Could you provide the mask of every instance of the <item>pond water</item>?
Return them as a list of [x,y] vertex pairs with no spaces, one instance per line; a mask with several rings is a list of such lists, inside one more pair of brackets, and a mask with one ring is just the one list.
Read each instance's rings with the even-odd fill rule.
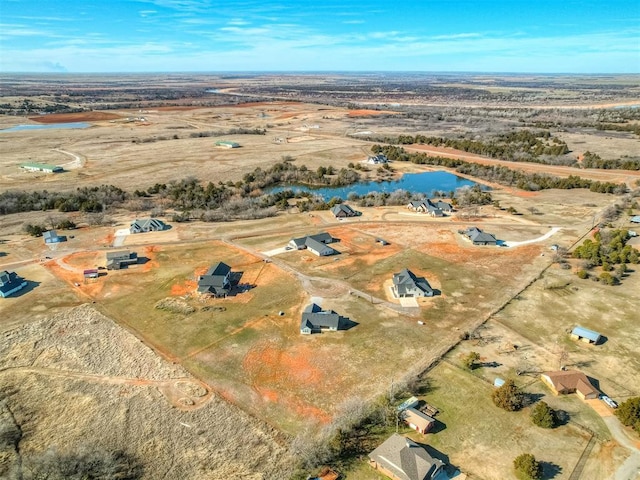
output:
[[33,124],[19,125],[12,127],[4,129],[0,129],[0,133],[20,131],[31,130],[59,129],[80,129],[87,128],[91,126],[91,124],[86,122],[72,122],[68,123],[42,124]]
[[294,191],[311,192],[321,196],[326,200],[336,197],[346,200],[349,194],[353,192],[360,196],[373,192],[386,192],[390,193],[397,190],[405,190],[414,193],[423,193],[428,196],[432,196],[435,191],[450,192],[464,186],[473,186],[477,183],[445,171],[434,171],[430,172],[404,174],[400,179],[393,181],[358,183],[342,187],[325,187],[315,188],[297,185],[281,186],[268,190],[270,192],[277,192],[289,189]]

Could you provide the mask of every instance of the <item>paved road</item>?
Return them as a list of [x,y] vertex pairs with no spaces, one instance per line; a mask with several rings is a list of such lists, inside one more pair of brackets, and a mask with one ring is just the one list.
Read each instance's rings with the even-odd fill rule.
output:
[[614,475],[613,480],[636,480],[640,479],[640,450],[637,445],[627,434],[617,417],[613,416],[603,417],[604,421],[615,440],[622,446],[630,450],[631,454],[623,464],[619,468]]

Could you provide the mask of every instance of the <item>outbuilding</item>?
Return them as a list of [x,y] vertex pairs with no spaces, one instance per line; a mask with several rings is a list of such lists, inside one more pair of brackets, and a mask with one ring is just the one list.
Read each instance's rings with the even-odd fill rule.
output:
[[425,434],[433,428],[436,422],[435,419],[427,415],[412,407],[411,407],[404,410],[401,414],[403,421],[411,428],[422,434]]
[[65,236],[58,236],[55,230],[50,230],[43,233],[43,237],[45,244],[51,244],[63,242],[67,240]]
[[216,141],[215,144],[216,147],[229,148],[239,148],[240,144],[236,142],[230,141]]
[[576,326],[571,333],[571,339],[576,340],[582,341],[589,344],[598,344],[601,339],[601,335],[597,332],[585,328],[581,326]]

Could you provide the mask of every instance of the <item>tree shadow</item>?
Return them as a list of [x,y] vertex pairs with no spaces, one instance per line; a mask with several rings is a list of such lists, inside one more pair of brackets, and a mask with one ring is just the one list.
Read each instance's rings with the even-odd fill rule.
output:
[[576,362],[570,364],[571,367],[575,367],[577,369],[581,369],[590,367],[593,363],[593,360],[584,360]]
[[542,478],[546,480],[552,479],[562,473],[562,467],[552,462],[541,461],[539,462],[542,469]]
[[0,257],[3,257],[9,255],[5,252],[0,252]]
[[526,407],[533,405],[542,399],[546,395],[539,393],[535,393],[527,392],[522,394],[522,404],[523,408]]
[[569,412],[568,412],[564,410],[555,410],[555,427],[563,426],[567,425],[570,421],[571,418]]
[[491,361],[493,362],[483,362],[476,364],[478,368],[479,367],[492,368],[496,368],[502,366],[502,364],[495,361]]

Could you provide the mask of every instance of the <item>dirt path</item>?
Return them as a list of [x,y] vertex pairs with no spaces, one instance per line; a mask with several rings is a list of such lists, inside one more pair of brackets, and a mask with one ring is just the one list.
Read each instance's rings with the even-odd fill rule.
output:
[[117,385],[145,386],[158,388],[172,405],[183,410],[194,410],[202,407],[213,397],[213,392],[202,382],[191,377],[186,377],[163,380],[157,380],[141,378],[132,378],[101,375],[42,367],[7,367],[0,369],[0,375],[10,373],[36,374],[69,379],[74,379],[102,384]]
[[74,153],[59,149],[52,149],[55,151],[73,157],[74,161],[60,165],[61,166],[68,170],[81,168],[85,166],[86,161],[85,157],[79,155]]
[[529,240],[517,242],[513,241],[505,241],[504,244],[508,247],[515,247],[535,243],[546,240],[552,236],[556,233],[562,229],[559,227],[552,227],[550,231],[543,235],[539,237]]
[[404,146],[405,150],[410,151],[425,153],[430,156],[440,156],[448,158],[465,160],[476,163],[493,166],[504,166],[514,170],[520,170],[528,173],[549,174],[561,177],[567,177],[573,175],[592,180],[608,182],[625,183],[628,185],[634,185],[636,180],[640,179],[640,171],[618,170],[590,169],[581,169],[573,167],[552,165],[548,165],[530,162],[517,162],[494,159],[450,148],[434,147],[427,145],[415,145]]

